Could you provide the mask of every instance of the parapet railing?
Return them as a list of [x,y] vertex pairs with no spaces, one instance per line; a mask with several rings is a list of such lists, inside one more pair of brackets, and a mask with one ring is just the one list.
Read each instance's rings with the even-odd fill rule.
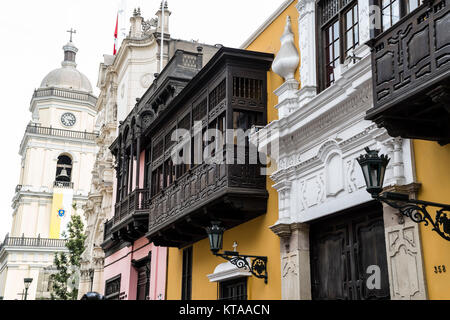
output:
[[58,129],[50,127],[43,127],[35,125],[28,125],[26,131],[27,133],[34,134],[51,136],[55,136],[74,139],[78,139],[89,140],[94,141],[98,137],[98,133],[92,133],[84,131],[85,132],[78,131],[74,131],[62,129]]

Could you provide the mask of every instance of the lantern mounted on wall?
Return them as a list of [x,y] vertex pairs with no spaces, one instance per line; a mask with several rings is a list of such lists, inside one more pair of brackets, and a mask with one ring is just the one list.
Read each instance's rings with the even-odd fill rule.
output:
[[391,160],[387,156],[383,155],[379,156],[378,154],[379,152],[375,150],[370,150],[369,148],[365,148],[367,154],[361,156],[357,159],[362,169],[368,192],[374,197],[378,196],[382,192],[383,188],[384,179],[387,166]]
[[240,255],[239,252],[233,251],[224,251],[224,253],[219,253],[223,246],[223,234],[226,229],[220,226],[221,223],[217,221],[213,221],[211,227],[206,228],[210,244],[210,249],[215,256],[221,257],[237,267],[248,271],[254,276],[261,279],[264,279],[266,284],[268,282],[267,265],[268,258],[263,256]]
[[24,285],[25,289],[24,300],[27,300],[28,292],[29,289],[33,280],[32,278],[24,278]]
[[[385,154],[380,156],[378,151],[365,148],[366,154],[360,156],[357,160],[361,167],[367,188],[367,192],[371,194],[373,198],[386,204],[398,210],[404,216],[408,217],[413,221],[417,223],[423,223],[427,226],[431,223],[433,230],[443,238],[450,241],[450,205],[410,199],[408,194],[389,192],[382,193],[386,169],[390,160]],[[436,213],[433,219],[428,211],[427,207],[432,207],[436,208]]]
[[222,249],[223,245],[223,234],[225,230],[223,227],[220,227],[220,222],[212,222],[212,226],[206,228],[206,232],[207,232],[210,244],[210,248],[213,254],[215,255]]

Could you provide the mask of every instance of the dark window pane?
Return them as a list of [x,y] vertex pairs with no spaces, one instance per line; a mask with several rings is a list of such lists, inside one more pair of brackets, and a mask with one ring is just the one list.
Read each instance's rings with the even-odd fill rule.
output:
[[349,30],[348,32],[347,30],[346,37],[346,48],[347,50],[353,47],[353,35],[351,30]]
[[399,2],[398,0],[394,0],[392,4],[392,25],[399,21],[400,17],[400,11]]
[[336,41],[334,44],[334,57],[335,59],[339,58],[340,54],[340,45],[339,41]]
[[346,15],[346,30],[350,30],[352,28],[353,22],[353,10],[349,10]]
[[184,300],[191,300],[192,282],[192,247],[189,248],[184,250],[183,253],[183,260],[182,281],[182,292],[181,299]]
[[387,30],[391,25],[390,9],[389,7],[385,9],[383,9],[382,14],[382,18],[383,30]]
[[339,38],[339,22],[335,22],[337,23],[334,23],[333,28],[334,40],[340,39]]
[[221,300],[247,300],[247,278],[241,278],[239,279],[233,280],[220,283],[219,298]]

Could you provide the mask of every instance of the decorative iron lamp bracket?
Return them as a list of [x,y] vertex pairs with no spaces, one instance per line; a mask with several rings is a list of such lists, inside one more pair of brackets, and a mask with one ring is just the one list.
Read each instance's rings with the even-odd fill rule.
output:
[[[224,251],[224,253],[215,253],[215,255],[221,257],[237,267],[245,270],[250,272],[254,276],[260,279],[264,279],[266,285],[268,283],[267,264],[268,258],[266,257],[260,256],[240,255],[239,252],[229,251]],[[247,260],[250,259],[250,262]]]
[[[396,209],[404,216],[411,218],[411,220],[417,223],[424,223],[426,227],[431,224],[434,231],[447,241],[450,241],[450,220],[447,214],[450,214],[450,205],[430,202],[419,200],[410,199],[408,194],[394,193],[390,192],[382,193],[385,173],[390,159],[385,155],[379,155],[379,151],[365,148],[366,154],[360,156],[357,160],[361,167],[368,191],[374,199],[383,202]],[[434,220],[426,207],[433,207],[438,208]]]
[[[443,238],[450,242],[450,217],[446,214],[450,214],[450,205],[443,204],[419,200],[409,199],[409,195],[398,193],[387,192],[380,195],[374,196],[374,199],[381,201],[398,210],[404,216],[408,217],[413,221],[417,223],[424,223],[425,227],[431,224],[433,228],[432,230],[439,234]],[[434,220],[428,211],[427,207],[432,207],[437,208]]]

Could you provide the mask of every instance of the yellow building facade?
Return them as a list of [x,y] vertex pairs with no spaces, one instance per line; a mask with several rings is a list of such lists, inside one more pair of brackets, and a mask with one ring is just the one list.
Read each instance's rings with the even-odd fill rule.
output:
[[[450,204],[450,145],[441,146],[435,142],[431,142],[422,140],[414,140],[414,146],[415,160],[417,179],[421,186],[418,196],[419,200],[429,201],[446,204]],[[443,239],[429,226],[421,225],[421,233],[426,282],[428,291],[428,298],[432,300],[439,299],[450,299],[450,242]],[[434,219],[434,208],[430,208],[430,214]]]
[[[269,229],[278,221],[278,195],[276,190],[272,188],[273,182],[267,177],[267,189],[269,193],[268,205],[266,214],[225,232],[223,242],[224,250],[232,251],[234,243],[238,245],[237,250],[242,254],[268,257],[267,271],[268,275],[268,283],[253,276],[248,278],[247,287],[247,300],[281,300],[280,238]],[[298,43],[298,12],[295,6],[295,0],[283,4],[244,45],[243,48],[249,50],[276,54],[281,48],[280,38],[283,33],[287,16],[291,17],[293,31],[296,38],[294,42]],[[192,248],[192,300],[218,300],[218,284],[209,281],[207,275],[212,274],[217,266],[225,262],[223,259],[213,256],[210,250],[208,238],[194,244]],[[168,256],[167,300],[181,300],[182,284],[183,250],[170,248]],[[269,123],[278,118],[278,112],[274,107],[278,102],[278,98],[273,92],[282,85],[283,79],[272,71],[267,73],[268,89],[267,119]],[[299,81],[299,74],[298,69],[295,76]]]

